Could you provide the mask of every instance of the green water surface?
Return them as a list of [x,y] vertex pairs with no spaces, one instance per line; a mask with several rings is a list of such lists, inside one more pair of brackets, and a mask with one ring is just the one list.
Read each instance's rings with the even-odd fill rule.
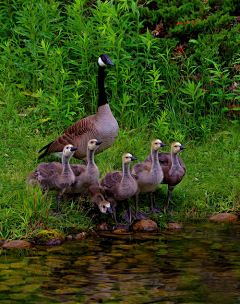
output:
[[240,303],[240,225],[220,224],[206,224],[204,225],[192,225],[180,231],[172,231],[164,230],[156,234],[147,234],[129,235],[120,239],[114,236],[91,237],[81,242],[70,241],[59,247],[33,247],[26,249],[18,249],[10,250],[0,248],[0,303],[64,303],[68,304],[81,303],[181,303]]

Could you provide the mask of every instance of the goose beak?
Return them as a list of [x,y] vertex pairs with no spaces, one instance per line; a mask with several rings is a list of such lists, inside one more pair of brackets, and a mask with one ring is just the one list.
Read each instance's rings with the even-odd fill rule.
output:
[[101,141],[96,141],[95,144],[97,145],[99,145],[103,142]]
[[131,157],[131,161],[134,161],[138,159],[134,157]]
[[77,147],[74,147],[74,146],[70,148],[70,151],[76,151],[77,149]]
[[161,143],[160,146],[163,147],[167,146],[167,144]]
[[109,59],[111,58],[107,58],[106,62],[109,66],[110,65],[114,66],[115,64]]
[[185,147],[181,145],[180,148],[180,150],[187,149]]
[[113,212],[111,208],[112,207],[107,207],[107,213],[113,214]]

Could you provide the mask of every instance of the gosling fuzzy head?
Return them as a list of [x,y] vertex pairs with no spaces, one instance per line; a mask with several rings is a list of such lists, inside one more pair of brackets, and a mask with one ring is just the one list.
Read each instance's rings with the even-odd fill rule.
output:
[[182,143],[176,142],[175,142],[171,144],[171,149],[175,154],[176,152],[176,154],[180,152],[184,149],[186,148],[180,144]]
[[112,214],[113,212],[111,208],[111,206],[109,202],[104,200],[102,201],[98,204],[98,207],[102,214],[103,213],[108,213]]
[[103,141],[99,141],[95,139],[92,139],[88,141],[88,149],[92,151],[95,151],[99,146],[102,142]]
[[63,150],[62,154],[63,152],[63,156],[68,157],[66,158],[72,157],[75,152],[77,149],[77,147],[72,146],[74,145],[69,144],[65,146],[64,146]]
[[134,157],[129,153],[125,153],[122,155],[122,159],[123,163],[127,164],[132,162],[133,161],[138,159]]
[[166,144],[162,143],[162,141],[158,139],[154,139],[153,141],[152,139],[151,145],[152,149],[156,151],[160,150],[162,147],[166,146]]

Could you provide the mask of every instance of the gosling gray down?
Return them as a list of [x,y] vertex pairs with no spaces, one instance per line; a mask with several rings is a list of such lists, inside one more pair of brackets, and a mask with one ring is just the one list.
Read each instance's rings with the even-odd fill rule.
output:
[[102,142],[95,139],[90,139],[87,145],[87,166],[85,165],[79,165],[75,164],[71,165],[71,168],[75,175],[75,182],[71,184],[71,186],[66,189],[64,195],[69,194],[79,194],[81,195],[88,194],[89,187],[94,184],[98,182],[99,176],[99,170],[94,161],[94,154],[95,152],[102,143]]
[[57,208],[56,212],[59,213],[60,198],[63,194],[67,188],[75,182],[75,175],[69,163],[70,159],[74,154],[77,148],[70,144],[68,144],[63,148],[62,159],[62,164],[57,162],[45,163],[40,163],[37,168],[29,175],[28,180],[28,184],[33,187],[39,186],[45,193],[52,190],[56,191],[57,195]]
[[113,213],[109,202],[105,200],[104,195],[103,197],[104,192],[103,188],[100,185],[98,181],[97,183],[92,185],[89,189],[89,191],[90,203],[93,204],[93,207],[97,206],[99,209],[101,213],[108,213],[112,214]]
[[[103,188],[105,192],[107,200],[111,203],[111,205],[115,222],[117,228],[123,226],[117,222],[116,213],[116,207],[118,201],[123,201],[129,198],[134,195],[137,191],[138,187],[136,179],[131,175],[130,170],[130,165],[132,161],[137,159],[129,153],[124,153],[122,157],[122,165],[123,171],[117,171],[108,173],[105,177],[101,179],[100,184]],[[126,215],[125,218],[128,223],[130,223],[132,219],[132,213],[129,205],[129,214]]]
[[138,203],[139,193],[150,193],[151,206],[150,209],[155,215],[161,212],[159,208],[156,206],[155,201],[154,192],[163,179],[163,172],[160,164],[158,158],[158,151],[163,147],[167,145],[163,143],[158,139],[154,139],[151,143],[151,156],[152,162],[144,162],[135,164],[132,168],[131,172],[137,181],[138,185],[138,189],[135,195],[136,201],[136,219],[140,220],[148,218],[146,213],[142,213],[138,211]]
[[92,138],[98,138],[98,140],[103,142],[103,143],[96,153],[99,153],[108,148],[113,144],[118,135],[119,126],[116,120],[112,113],[108,103],[104,85],[104,81],[105,77],[104,70],[107,65],[115,65],[110,59],[108,55],[104,54],[98,58],[98,89],[99,93],[98,104],[98,110],[96,114],[86,117],[78,121],[71,126],[59,137],[52,142],[43,147],[39,152],[45,151],[39,156],[38,160],[52,153],[56,156],[60,156],[60,152],[63,150],[63,146],[67,144],[71,144],[79,149],[75,152],[74,158],[81,159],[86,159],[86,150],[88,141]]
[[[178,142],[173,142],[171,145],[171,152],[169,153],[159,153],[158,155],[159,161],[163,171],[164,177],[162,184],[167,184],[168,186],[168,197],[167,204],[165,208],[168,213],[170,213],[169,206],[171,196],[172,192],[176,185],[180,183],[182,180],[186,172],[186,167],[181,159],[177,154],[186,148],[183,146]],[[150,161],[150,163],[152,158],[150,154],[147,159],[144,161],[149,161]]]

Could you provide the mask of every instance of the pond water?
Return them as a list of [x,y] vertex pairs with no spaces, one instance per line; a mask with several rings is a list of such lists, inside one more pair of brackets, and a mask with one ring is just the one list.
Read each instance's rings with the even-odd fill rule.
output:
[[0,303],[65,303],[69,304],[80,303],[184,303],[240,303],[240,226],[223,224],[206,224],[204,225],[190,225],[182,231],[174,231],[163,230],[157,234],[148,234],[128,235],[120,239],[113,236],[92,237],[80,242],[70,241],[59,247],[34,247],[27,249],[16,249],[12,250],[0,249]]

